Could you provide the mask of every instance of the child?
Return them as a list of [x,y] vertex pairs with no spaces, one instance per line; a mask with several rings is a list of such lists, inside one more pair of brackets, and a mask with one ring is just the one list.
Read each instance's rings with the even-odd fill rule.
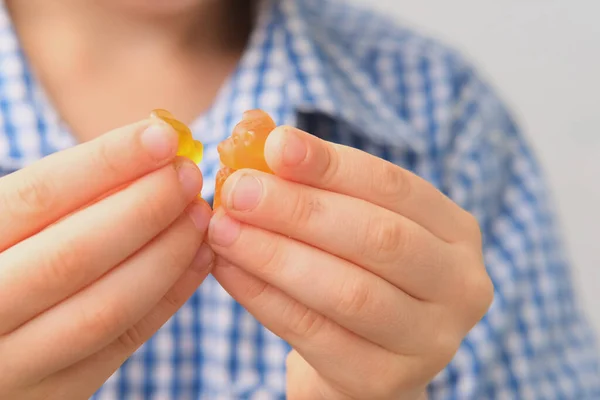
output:
[[[0,232],[0,398],[21,399],[239,399],[599,398],[600,388],[593,336],[576,302],[540,172],[525,140],[494,93],[456,53],[373,15],[330,0],[175,0],[167,1],[116,0],[6,1],[0,16]],[[235,172],[223,186],[222,207],[214,213],[203,199],[211,199],[219,163],[216,145],[229,135],[245,110],[265,109],[281,127],[271,133],[264,153],[273,175],[248,170]],[[146,118],[154,108],[166,108],[188,123],[206,148],[200,167],[175,155],[177,138],[171,129]]]

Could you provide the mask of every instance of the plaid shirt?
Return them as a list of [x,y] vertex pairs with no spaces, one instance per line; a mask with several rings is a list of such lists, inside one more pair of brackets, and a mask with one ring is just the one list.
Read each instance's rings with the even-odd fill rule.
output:
[[[205,176],[204,198],[211,198],[218,161],[216,145],[229,134],[245,109],[261,108],[272,114],[278,123],[293,124],[325,139],[357,147],[416,172],[477,216],[483,229],[486,265],[495,285],[495,300],[487,316],[467,336],[452,363],[434,379],[429,388],[431,399],[600,399],[600,376],[593,334],[578,305],[573,290],[570,267],[564,257],[541,172],[528,144],[494,92],[457,53],[370,13],[327,0],[265,0],[256,29],[240,64],[218,95],[212,107],[191,125],[196,137],[205,143],[205,157],[200,166]],[[209,277],[177,314],[106,382],[93,398],[99,399],[276,399],[285,397],[285,359],[289,346],[263,327]],[[61,120],[26,63],[7,14],[0,8],[0,176],[76,143],[67,126]]]

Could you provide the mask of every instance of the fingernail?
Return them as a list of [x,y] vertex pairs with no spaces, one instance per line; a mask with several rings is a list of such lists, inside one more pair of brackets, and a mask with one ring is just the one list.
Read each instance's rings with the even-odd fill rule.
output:
[[197,196],[200,192],[202,188],[202,175],[200,171],[197,166],[190,161],[186,159],[180,159],[175,166],[181,184],[184,192],[186,196],[193,197]]
[[178,143],[178,137],[176,132],[168,125],[164,123],[153,123],[141,134],[141,141],[143,146],[150,156],[158,161],[167,159],[176,155]]
[[299,164],[306,158],[307,152],[307,147],[305,141],[300,138],[298,134],[290,130],[285,130],[285,137],[283,141],[282,160],[284,164],[290,166],[294,166]]
[[209,232],[208,237],[210,242],[218,246],[225,247],[229,246],[235,242],[240,233],[240,224],[220,210],[212,218],[209,224]]
[[203,272],[211,268],[215,257],[214,253],[208,244],[203,243],[200,247],[193,259],[190,265],[190,269],[201,272]]
[[193,202],[186,210],[191,219],[198,231],[205,232],[209,224],[212,215],[212,211],[208,205],[198,202]]
[[229,184],[231,188],[228,187],[228,182],[226,182],[223,189],[226,194],[229,190],[228,199],[228,208],[239,211],[250,211],[258,205],[262,196],[262,185],[259,179],[251,175],[247,175],[245,174],[240,177]]

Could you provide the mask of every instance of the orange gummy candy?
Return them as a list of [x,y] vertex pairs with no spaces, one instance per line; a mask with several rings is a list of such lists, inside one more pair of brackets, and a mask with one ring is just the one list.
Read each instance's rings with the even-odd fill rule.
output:
[[179,139],[177,155],[188,158],[197,164],[202,160],[203,154],[203,144],[199,141],[194,140],[191,130],[183,123],[178,120],[168,111],[161,109],[156,109],[151,112],[150,117],[159,119],[169,124],[179,135]]
[[228,167],[223,167],[217,172],[216,176],[215,189],[213,201],[213,209],[216,210],[220,206],[221,202],[221,191],[226,179],[232,174],[236,171]]
[[276,127],[276,125],[272,118],[265,112],[261,110],[251,110],[244,113],[241,120],[235,127],[231,136],[219,144],[218,149],[221,163],[223,166],[218,172],[216,178],[215,192],[213,204],[213,209],[218,208],[221,202],[220,196],[222,187],[226,179],[237,170],[246,168],[259,170],[268,173],[272,173],[266,162],[264,155],[265,144],[268,136]]

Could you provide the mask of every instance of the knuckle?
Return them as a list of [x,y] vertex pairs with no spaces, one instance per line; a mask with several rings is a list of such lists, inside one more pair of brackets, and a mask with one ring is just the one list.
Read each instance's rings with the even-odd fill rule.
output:
[[290,221],[293,227],[297,229],[302,229],[308,225],[314,218],[316,213],[320,213],[323,209],[323,204],[318,195],[310,195],[306,189],[301,188],[298,193],[293,203]]
[[377,196],[390,202],[395,202],[402,201],[409,198],[412,193],[412,187],[408,172],[393,164],[388,162],[378,163],[378,164],[382,170],[373,175],[378,176],[381,178],[372,180],[372,185],[371,189]]
[[472,272],[466,275],[467,280],[465,294],[466,292],[465,302],[473,312],[471,314],[474,321],[470,322],[475,322],[482,318],[487,312],[494,298],[494,286],[492,281],[488,274],[484,271]]
[[88,269],[80,266],[85,251],[84,247],[79,244],[73,243],[66,241],[44,260],[41,271],[43,271],[40,275],[44,285],[48,285],[49,282],[61,285],[67,282],[73,285],[78,285],[86,282],[88,275]]
[[[7,205],[9,205],[15,215],[29,214],[38,215],[53,207],[56,197],[49,183],[38,177],[31,177],[25,180],[17,187],[15,195],[16,197],[16,202],[7,201]],[[17,210],[25,210],[21,212]]]
[[96,163],[102,175],[113,176],[117,176],[123,173],[123,163],[121,159],[114,154],[117,154],[111,146],[110,142],[104,141],[99,141],[99,142],[96,154]]
[[257,273],[259,277],[266,277],[273,276],[279,273],[281,267],[286,261],[286,253],[282,248],[282,239],[280,236],[276,236],[269,240],[262,241],[258,254],[261,254],[261,258],[256,268]]
[[128,352],[132,352],[144,343],[144,335],[136,325],[134,325],[128,329],[121,335],[118,338],[118,343]]
[[115,308],[108,304],[99,309],[91,310],[80,309],[79,318],[81,329],[78,329],[79,332],[85,332],[93,342],[98,342],[103,341],[114,336],[120,325],[120,320]]
[[191,251],[188,250],[194,247],[189,243],[185,243],[189,241],[184,235],[180,235],[177,243],[163,246],[163,252],[161,258],[162,265],[166,266],[179,275],[188,267],[190,259]]
[[148,231],[155,232],[163,230],[168,224],[172,222],[171,219],[172,213],[165,212],[166,201],[165,202],[157,196],[146,199],[144,205],[135,209],[138,214],[136,220]]
[[410,239],[408,231],[404,230],[398,221],[394,218],[375,217],[370,219],[364,232],[366,236],[363,241],[364,245],[363,252],[378,260],[383,262],[397,260],[400,253],[401,247],[409,247],[406,243]]
[[333,186],[338,176],[339,171],[340,167],[340,156],[336,146],[328,144],[326,144],[325,149],[325,159],[323,167],[323,171],[321,173],[321,182],[325,187],[329,187]]
[[244,289],[246,293],[248,299],[253,302],[265,295],[269,287],[269,284],[261,280],[257,279],[250,281]]
[[334,309],[335,312],[348,318],[355,318],[363,315],[368,312],[368,309],[373,300],[373,293],[369,286],[359,279],[349,279],[343,283],[337,295],[336,303]]
[[181,291],[172,289],[164,295],[164,300],[165,302],[171,310],[179,310],[183,305],[187,301],[188,297],[184,295]]
[[285,321],[286,328],[294,337],[311,338],[322,330],[327,320],[324,316],[305,306],[298,302],[291,300],[289,304],[285,309],[282,316],[282,321]]

